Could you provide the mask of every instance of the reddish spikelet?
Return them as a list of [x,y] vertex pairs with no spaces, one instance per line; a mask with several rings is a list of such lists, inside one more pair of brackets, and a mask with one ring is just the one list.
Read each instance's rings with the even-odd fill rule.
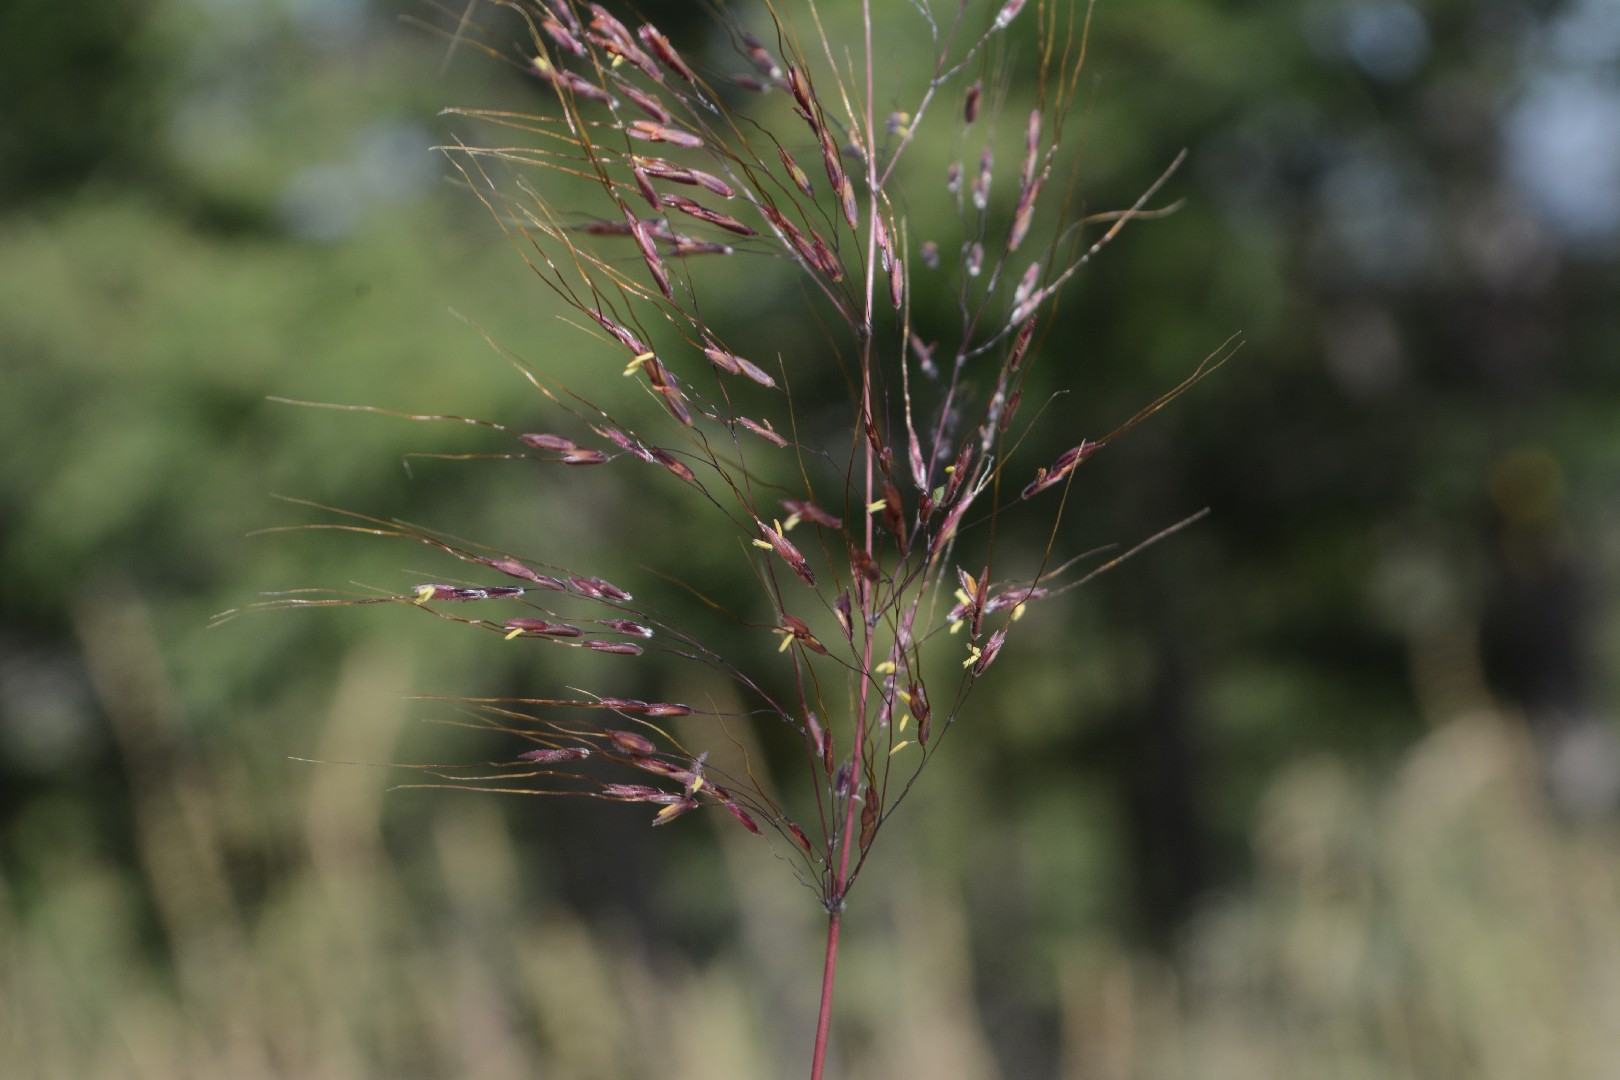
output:
[[893,260],[889,270],[889,292],[892,306],[897,309],[901,308],[904,297],[904,269],[902,260],[897,258]]
[[622,449],[638,457],[645,462],[651,463],[655,460],[648,449],[617,428],[606,425],[593,427],[593,431],[612,442]]
[[1005,641],[1007,632],[1004,628],[994,632],[987,641],[972,667],[972,672],[975,678],[982,675],[999,654]]
[[925,685],[919,681],[911,684],[909,691],[909,704],[911,712],[917,724],[917,736],[919,744],[926,746],[931,730],[931,707]]
[[905,525],[903,506],[899,490],[892,482],[886,481],[884,485],[884,502],[882,513],[884,524],[896,538],[902,558],[909,553],[909,544]]
[[600,621],[600,625],[618,632],[649,639],[654,636],[654,631],[649,627],[633,621],[612,619]]
[[928,477],[919,439],[915,431],[911,429],[908,433],[908,461],[911,471],[911,476],[914,484],[919,491],[928,491]]
[[858,211],[853,184],[846,174],[839,188],[841,203],[845,219],[850,228],[854,229],[858,227]]
[[817,127],[816,112],[813,96],[809,83],[802,70],[795,65],[789,65],[786,76],[787,86],[796,103],[796,110],[801,117],[813,127]]
[[810,233],[809,261],[831,281],[836,283],[844,278],[844,272],[842,264],[824,240],[812,229]]
[[810,501],[788,498],[783,498],[779,504],[793,516],[824,527],[836,529],[842,526],[841,520]]
[[710,241],[699,241],[676,233],[668,237],[673,254],[682,257],[693,255],[706,255],[710,254],[729,255],[735,250],[726,244]]
[[596,309],[588,309],[586,313],[632,353],[638,355],[651,352],[644,343],[626,328]]
[[572,748],[552,748],[531,750],[518,755],[518,760],[541,764],[552,764],[587,759],[591,754],[591,749],[583,747]]
[[756,38],[750,34],[744,33],[743,38],[747,57],[761,73],[774,82],[782,77],[782,69],[767,48]]
[[647,785],[615,783],[603,784],[600,794],[602,797],[622,801],[642,801],[665,802],[673,798],[682,798]]
[[782,619],[785,629],[791,636],[792,640],[801,644],[820,655],[828,655],[827,650],[811,632],[807,624],[800,619],[792,615],[784,613]]
[[881,268],[887,272],[893,261],[893,251],[889,228],[883,216],[879,214],[874,216],[874,227],[875,241],[879,256]]
[[654,54],[662,65],[679,78],[688,83],[696,83],[696,76],[678,54],[666,36],[649,24],[644,24],[637,29],[638,36],[645,47]]
[[505,622],[504,627],[511,635],[522,636],[540,636],[574,638],[582,636],[583,632],[580,628],[568,624],[556,623],[537,618],[522,617],[510,619]]
[[768,419],[763,421],[755,421],[748,418],[739,416],[737,422],[752,433],[778,447],[785,447],[789,445],[787,440],[775,431],[771,426]]
[[808,197],[814,197],[814,190],[808,177],[786,149],[778,145],[777,150],[781,161],[785,169],[797,188]]
[[586,49],[582,42],[566,27],[554,17],[546,16],[541,19],[540,24],[542,30],[560,47],[578,57],[586,56]]
[[678,210],[707,223],[712,224],[742,236],[749,237],[758,235],[756,230],[734,218],[709,209],[682,196],[664,192],[661,197],[664,205]]
[[569,465],[597,465],[607,463],[610,459],[608,455],[598,449],[582,448],[563,454],[559,460],[563,463]]
[[751,833],[760,834],[760,829],[751,816],[733,802],[727,800],[721,804]]
[[847,640],[852,643],[853,637],[852,607],[849,593],[846,588],[834,602],[834,611]]
[[948,192],[959,195],[962,187],[962,180],[963,170],[960,162],[953,162],[947,167],[946,182],[946,188]]
[[517,586],[475,587],[462,587],[436,583],[427,583],[415,587],[413,599],[419,604],[434,601],[467,602],[494,599],[512,598],[522,596],[525,590]]
[[774,387],[774,381],[769,375],[747,360],[723,348],[709,336],[705,335],[703,350],[705,355],[714,366],[729,374],[742,375],[766,387]]
[[647,175],[672,182],[698,186],[729,199],[735,197],[734,189],[718,177],[704,171],[679,165],[661,158],[651,158],[635,156],[634,161]]
[[1024,322],[1017,333],[1009,352],[1007,364],[1010,372],[1017,372],[1022,364],[1030,347],[1037,321],[1032,317]]
[[631,594],[600,578],[579,576],[573,576],[568,579],[569,586],[578,594],[592,599],[615,601],[628,601],[632,599]]
[[1036,478],[1021,492],[1021,498],[1027,499],[1059,482],[1079,465],[1104,446],[1102,442],[1082,442],[1079,446],[1072,448],[1061,455],[1050,468],[1041,468],[1037,470]]
[[981,103],[982,91],[982,81],[977,80],[968,87],[964,98],[963,113],[965,124],[972,125],[978,118]]
[[[648,702],[632,699],[626,699],[614,697],[602,697],[596,703],[599,707],[624,712],[644,712],[648,706]],[[649,741],[648,745],[650,749],[652,745]]]
[[665,366],[654,357],[649,357],[643,365],[653,387],[663,398],[667,409],[679,422],[686,426],[692,426],[694,422],[693,415],[685,403],[684,397]]
[[577,448],[575,443],[571,440],[561,436],[547,433],[525,433],[518,436],[521,441],[531,447],[536,449],[560,452],[568,452]]
[[[663,199],[658,199],[658,188],[654,188],[653,184],[645,169],[632,162],[630,166],[630,175],[635,176],[635,189],[641,193],[647,204],[655,210],[665,209]],[[625,208],[625,215],[630,215],[630,210]]]
[[802,553],[776,529],[755,518],[756,524],[764,540],[755,542],[771,549],[808,585],[814,589],[816,580]]
[[655,718],[683,717],[691,715],[694,710],[689,706],[683,704],[667,703],[656,703],[648,705],[644,710],[645,715]]
[[1038,261],[1033,263],[1026,269],[1014,291],[1012,301],[1015,312],[1023,308],[1033,293],[1039,280],[1041,266]]
[[597,4],[591,4],[592,19],[590,25],[593,33],[586,35],[608,52],[632,64],[654,81],[663,81],[663,72],[637,44],[625,25]]
[[621,78],[617,82],[618,90],[652,119],[664,124],[669,124],[673,119],[672,115],[658,98],[637,88]]
[[596,640],[583,641],[584,647],[598,652],[623,655],[641,655],[644,651],[642,647],[632,643],[622,642],[612,642]]
[[652,823],[654,827],[663,825],[697,808],[699,804],[697,800],[687,797],[682,797],[677,801],[672,802],[656,814]]
[[[630,233],[635,240],[653,278],[663,295],[668,299],[673,299],[674,295],[669,276],[652,240],[649,230],[625,208],[625,214]],[[637,174],[639,180],[641,175],[638,169]],[[650,186],[646,189],[650,194]]]
[[993,25],[994,29],[1003,29],[1011,23],[1026,5],[1027,0],[1007,0],[996,16]]
[[664,450],[653,448],[650,451],[656,461],[663,466],[672,474],[689,483],[696,483],[696,477],[691,468]]
[[976,277],[981,273],[984,257],[984,249],[982,243],[975,240],[968,248],[965,261],[965,268],[970,276]]
[[782,823],[798,845],[808,854],[812,852],[810,841],[801,828],[791,821],[786,821]]
[[1032,223],[1034,206],[1043,184],[1043,178],[1037,178],[1025,186],[1016,205],[1009,237],[1009,251],[1016,250],[1025,238]]
[[874,583],[880,579],[881,571],[871,555],[861,548],[851,546],[851,571],[858,579]]
[[983,210],[988,206],[993,170],[993,151],[987,143],[981,151],[979,167],[971,188],[971,200],[976,209]]
[[1022,389],[1015,389],[1007,399],[1005,406],[997,421],[998,433],[1005,434],[1009,427],[1021,403],[1022,395]]
[[754,93],[767,93],[771,88],[770,84],[750,76],[742,75],[731,76],[731,82],[739,88]]
[[921,245],[920,253],[924,266],[930,270],[937,270],[940,264],[940,260],[938,244],[933,241],[926,241]]
[[510,576],[529,581],[541,587],[562,592],[566,587],[560,580],[538,572],[513,558],[503,557],[480,557],[476,561]]
[[531,70],[541,78],[550,83],[562,93],[567,93],[579,97],[597,101],[611,106],[615,102],[610,93],[581,76],[565,69],[556,68],[546,58],[537,56],[531,61]]
[[839,148],[826,128],[816,123],[816,132],[818,136],[825,169],[832,190],[842,192],[846,179],[841,163]]
[[625,132],[629,137],[643,141],[657,143],[663,143],[690,148],[701,148],[704,144],[703,139],[698,135],[651,120],[634,120],[625,127]]

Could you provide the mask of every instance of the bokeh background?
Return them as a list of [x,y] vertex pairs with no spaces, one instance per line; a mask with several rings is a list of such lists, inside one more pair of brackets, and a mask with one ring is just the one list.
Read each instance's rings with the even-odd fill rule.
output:
[[[1078,280],[1041,363],[1074,387],[1051,439],[1107,431],[1240,332],[1239,357],[1079,474],[1061,542],[1070,550],[1133,541],[1207,505],[1208,520],[1043,610],[997,665],[854,896],[836,1026],[837,1076],[963,1078],[1613,1076],[1620,1067],[1620,849],[1620,673],[1620,5],[1610,0],[1330,0],[1233,5],[1204,0],[1101,1],[1094,13],[1088,73],[1067,132],[1088,209],[1125,207],[1184,146],[1175,216],[1134,227]],[[654,537],[716,591],[728,586],[701,515],[636,488],[496,463],[401,462],[405,452],[474,450],[478,432],[276,405],[268,395],[535,423],[539,404],[475,326],[537,363],[587,382],[618,363],[555,320],[555,308],[432,147],[457,132],[440,107],[533,103],[536,87],[433,32],[459,15],[407,0],[13,0],[0,7],[0,968],[0,1073],[9,1078],[761,1078],[802,1072],[817,991],[821,910],[755,839],[700,816],[652,834],[641,809],[390,789],[388,770],[300,763],[475,760],[501,752],[412,695],[514,693],[579,673],[393,607],[251,616],[209,629],[210,616],[278,588],[408,583],[446,569],[423,550],[321,532],[249,533],[320,518],[277,494],[414,520],[517,550],[575,551],[609,536],[595,569],[637,580],[635,538]],[[699,4],[646,2],[644,12],[708,64],[726,55]],[[786,316],[741,275],[721,306],[771,327]],[[1008,49],[1007,117],[1030,97],[1028,37]],[[829,26],[848,27],[850,0],[825,0]]]

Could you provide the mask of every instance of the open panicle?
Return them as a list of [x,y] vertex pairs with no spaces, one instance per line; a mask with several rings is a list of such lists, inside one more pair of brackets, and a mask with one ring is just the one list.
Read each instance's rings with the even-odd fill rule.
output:
[[[843,906],[877,839],[1034,603],[1064,593],[1104,569],[1054,559],[1060,520],[1081,465],[1224,360],[1224,353],[1108,434],[1066,431],[1049,408],[1023,404],[1062,290],[1132,220],[1145,217],[1168,172],[1126,211],[1075,220],[1074,172],[1060,152],[1089,29],[1089,13],[1051,4],[962,2],[949,20],[936,20],[929,4],[899,5],[930,54],[922,76],[894,84],[876,70],[893,43],[877,41],[871,3],[861,5],[853,51],[836,42],[815,4],[768,3],[746,27],[720,9],[732,54],[685,47],[625,6],[558,0],[498,0],[525,28],[508,60],[530,80],[534,111],[449,109],[499,141],[457,141],[441,149],[560,308],[583,365],[529,364],[506,353],[539,397],[530,413],[497,423],[447,415],[391,415],[479,425],[490,446],[458,457],[514,457],[538,466],[592,466],[574,473],[635,504],[636,529],[597,529],[590,548],[606,560],[621,546],[643,561],[635,582],[492,550],[409,524],[326,508],[339,520],[309,525],[414,541],[490,576],[349,595],[292,594],[268,599],[271,608],[396,602],[497,633],[517,646],[646,658],[639,662],[580,661],[601,686],[565,697],[461,700],[470,721],[513,738],[512,760],[460,770],[435,766],[436,784],[649,804],[655,826],[716,805],[740,828],[773,841],[830,916],[828,989]],[[772,795],[775,779],[752,761],[738,725],[788,732],[804,749],[812,784],[805,793]],[[736,612],[688,580],[691,564],[735,553],[732,574],[760,586]],[[609,689],[660,685],[681,664],[697,665],[709,706]],[[903,161],[934,124],[953,158],[944,185]],[[1015,92],[1005,35],[1036,35],[1035,85]],[[1067,449],[1054,458],[1022,448],[1037,432],[1056,428]],[[812,1075],[823,1069],[827,995]],[[1014,514],[1021,544],[997,546]],[[477,38],[498,55],[499,32]]]

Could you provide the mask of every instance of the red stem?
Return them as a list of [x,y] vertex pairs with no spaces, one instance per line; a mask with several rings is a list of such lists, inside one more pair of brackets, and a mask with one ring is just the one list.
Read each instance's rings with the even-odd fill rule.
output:
[[832,998],[837,959],[837,952],[841,922],[841,912],[835,911],[829,915],[827,943],[822,989],[811,1075],[811,1080],[821,1080],[822,1076],[830,1027]]

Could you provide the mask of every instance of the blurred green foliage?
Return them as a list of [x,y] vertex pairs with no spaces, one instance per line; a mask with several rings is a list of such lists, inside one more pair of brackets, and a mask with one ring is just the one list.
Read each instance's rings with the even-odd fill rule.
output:
[[[1538,943],[1553,901],[1501,892],[1502,877],[1549,879],[1582,899],[1576,940],[1611,944],[1612,837],[1557,815],[1607,822],[1614,812],[1616,679],[1617,235],[1594,180],[1585,219],[1571,212],[1543,103],[1555,90],[1608,116],[1620,43],[1595,3],[1270,3],[1152,0],[1094,9],[1085,108],[1070,120],[1077,197],[1089,211],[1124,207],[1186,146],[1175,216],[1135,225],[1082,276],[1039,362],[1082,389],[1053,403],[1028,452],[1031,463],[1112,428],[1241,332],[1239,359],[1079,472],[1060,549],[1132,542],[1208,504],[1212,518],[1047,609],[999,665],[882,851],[889,867],[856,906],[844,1016],[852,1076],[1203,1075],[1233,1054],[1246,1075],[1297,1075],[1332,1057],[1351,1075],[1487,1075],[1492,1034],[1527,1016],[1547,1052],[1513,1075],[1593,1075],[1607,1002],[1595,993],[1561,1018],[1497,990],[1514,980],[1558,981]],[[533,89],[488,60],[358,2],[7,4],[0,19],[0,473],[0,993],[7,1059],[40,1076],[503,1075],[779,1075],[806,1041],[818,911],[763,850],[701,826],[651,835],[635,812],[382,789],[389,776],[287,760],[471,760],[501,751],[403,694],[496,694],[540,685],[527,655],[393,608],[258,615],[208,629],[209,616],[275,588],[405,586],[445,568],[424,550],[320,532],[245,534],[328,518],[273,494],[423,523],[563,564],[608,536],[599,572],[635,574],[636,540],[683,553],[683,572],[716,594],[748,588],[692,508],[640,485],[401,455],[488,449],[478,430],[276,405],[267,396],[483,417],[524,428],[546,416],[524,381],[474,327],[590,392],[615,393],[616,371],[568,326],[430,146],[459,129],[436,115],[445,104],[522,104]],[[1474,794],[1497,770],[1516,786],[1478,842],[1488,865],[1432,881],[1412,846],[1459,819],[1413,786]],[[800,297],[769,293],[741,262],[716,274],[738,337],[772,340]],[[1389,795],[1376,780],[1434,725],[1487,714],[1497,726],[1423,743]],[[648,8],[686,48],[714,44],[694,9]],[[918,147],[919,192],[959,149],[946,139]],[[947,228],[927,196],[912,218],[918,240]],[[788,368],[816,360],[813,329],[782,349]],[[1013,76],[1003,111],[1018,117],[1032,90]],[[1579,161],[1618,152],[1576,130]],[[449,27],[460,13],[401,7]],[[836,37],[852,8],[825,4]],[[1469,936],[1429,937],[1452,917]]]

